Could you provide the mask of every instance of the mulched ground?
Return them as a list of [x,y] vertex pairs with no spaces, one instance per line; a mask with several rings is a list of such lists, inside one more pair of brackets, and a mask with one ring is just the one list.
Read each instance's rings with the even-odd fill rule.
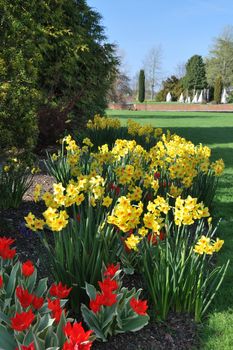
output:
[[[95,342],[92,348],[94,350],[177,350],[181,350],[198,349],[197,325],[189,315],[171,313],[165,324],[157,321],[152,321],[140,331],[134,333],[130,332],[114,336],[106,343]],[[49,190],[52,186],[53,180],[50,176],[43,174],[39,174],[34,177],[32,187],[27,191],[23,202],[19,209],[15,210],[8,210],[0,211],[0,236],[5,236],[14,238],[17,251],[22,261],[29,259],[36,263],[40,260],[40,265],[38,265],[38,272],[39,278],[46,277],[51,281],[52,277],[48,275],[49,268],[45,250],[37,234],[31,232],[24,226],[24,218],[30,211],[37,215],[41,214],[44,209],[43,204],[33,202],[33,191],[36,183],[40,183],[44,189]],[[141,278],[137,275],[132,277],[128,276],[124,282],[127,287],[135,286],[139,289],[142,285]]]

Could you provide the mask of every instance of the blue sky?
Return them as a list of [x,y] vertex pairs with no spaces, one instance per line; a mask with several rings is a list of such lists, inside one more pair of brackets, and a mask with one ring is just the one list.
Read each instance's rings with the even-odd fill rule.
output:
[[124,52],[129,73],[133,75],[141,68],[143,60],[150,49],[155,46],[161,45],[162,49],[162,72],[164,77],[175,73],[177,65],[184,62],[194,54],[206,56],[211,45],[213,38],[219,35],[227,25],[233,25],[233,0],[123,0],[87,0],[88,4],[96,9],[103,17],[102,23],[105,27],[108,38],[111,42],[116,42]]

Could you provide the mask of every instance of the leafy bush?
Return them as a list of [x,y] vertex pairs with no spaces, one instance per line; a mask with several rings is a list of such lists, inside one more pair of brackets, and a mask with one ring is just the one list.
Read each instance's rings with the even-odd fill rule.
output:
[[233,103],[233,91],[231,91],[228,96],[227,101],[229,103]]
[[[28,82],[27,86],[24,82],[19,83],[13,80],[8,84],[1,83],[1,76],[0,79],[0,96],[1,100],[0,119],[0,148],[2,153],[12,147],[17,147],[24,156],[26,158],[30,158],[32,152],[37,142],[38,130],[36,114],[36,108],[38,101],[36,89],[32,88]],[[8,80],[11,80],[10,76]]]
[[161,102],[166,101],[166,97],[169,92],[170,92],[172,96],[174,101],[177,101],[182,93],[183,93],[184,89],[183,83],[183,79],[178,79],[176,76],[172,75],[171,77],[162,82],[162,88],[156,95],[156,100],[157,102]]

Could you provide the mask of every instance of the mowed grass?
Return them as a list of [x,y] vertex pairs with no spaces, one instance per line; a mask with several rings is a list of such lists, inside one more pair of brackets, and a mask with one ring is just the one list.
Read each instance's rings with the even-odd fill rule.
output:
[[233,248],[233,113],[179,112],[154,112],[112,111],[107,111],[107,114],[112,117],[116,115],[124,125],[129,117],[142,124],[150,124],[156,127],[168,128],[172,132],[184,137],[190,140],[196,144],[201,143],[209,146],[212,150],[212,160],[223,158],[226,167],[222,176],[219,180],[219,185],[214,204],[214,209],[215,221],[222,217],[218,230],[218,236],[226,241],[220,253],[217,256],[217,264],[222,264],[229,259],[231,260],[224,282],[202,326],[200,326],[200,350],[233,350]]

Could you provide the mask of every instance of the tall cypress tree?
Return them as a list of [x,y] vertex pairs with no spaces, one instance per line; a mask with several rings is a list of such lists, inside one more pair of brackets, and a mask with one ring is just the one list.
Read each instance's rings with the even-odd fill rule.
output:
[[222,82],[222,77],[220,76],[218,76],[215,82],[214,91],[214,100],[217,104],[221,103],[221,97],[223,85]]
[[145,74],[144,70],[140,70],[139,77],[139,90],[138,99],[140,103],[144,102],[145,98]]

